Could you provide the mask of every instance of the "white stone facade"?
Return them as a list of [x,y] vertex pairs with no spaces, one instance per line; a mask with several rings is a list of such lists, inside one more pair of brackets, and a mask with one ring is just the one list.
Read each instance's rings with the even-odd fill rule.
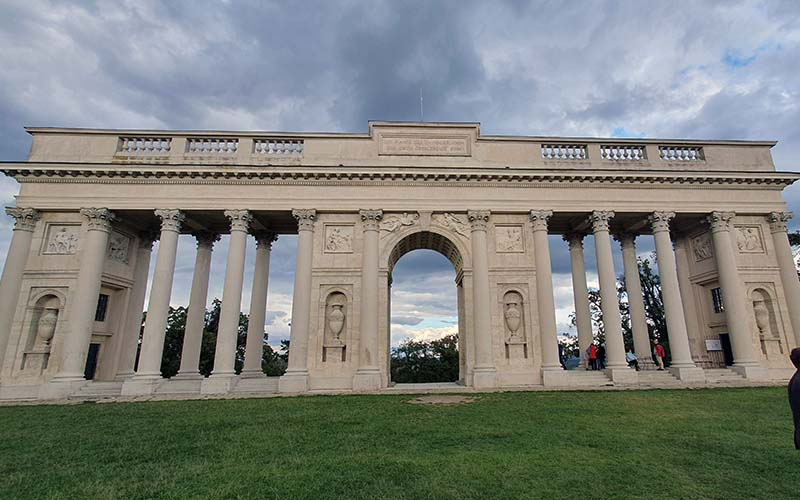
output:
[[[750,380],[781,379],[790,370],[786,353],[800,343],[800,287],[784,225],[788,217],[780,192],[800,176],[774,170],[768,142],[627,140],[481,136],[478,125],[371,122],[368,134],[274,134],[262,133],[30,129],[34,142],[27,162],[3,164],[2,171],[21,182],[16,208],[6,210],[17,222],[0,283],[0,398],[60,398],[86,391],[84,372],[89,358],[96,381],[121,395],[165,394],[336,390],[379,391],[389,386],[390,277],[393,265],[405,252],[425,247],[445,254],[457,271],[461,384],[475,388],[576,385],[575,376],[559,367],[548,234],[561,234],[569,241],[581,353],[591,340],[583,251],[596,252],[608,349],[607,381],[636,385],[638,375],[625,364],[615,279],[624,272],[630,291],[639,289],[635,260],[636,235],[654,234],[664,297],[674,377],[686,383],[703,383],[707,369],[726,366],[721,344],[730,344],[732,370]],[[243,374],[234,373],[234,353],[244,273],[255,273],[250,314],[263,324],[271,243],[278,234],[299,233],[288,372],[279,381],[260,375],[260,327],[251,325]],[[174,379],[162,380],[159,369],[179,234],[195,234],[198,244],[181,369]],[[210,378],[199,377],[197,362],[212,245],[221,233],[231,235],[214,369]],[[651,354],[640,295],[630,294],[635,349],[642,360]],[[259,241],[255,269],[245,269],[245,243],[252,236]],[[144,305],[148,265],[153,258],[156,268],[148,305]],[[143,308],[148,310],[138,367],[134,367]],[[614,269],[611,248],[620,242],[626,269]],[[583,248],[583,235],[594,234],[595,248]],[[151,256],[152,242],[159,237],[159,252]]]

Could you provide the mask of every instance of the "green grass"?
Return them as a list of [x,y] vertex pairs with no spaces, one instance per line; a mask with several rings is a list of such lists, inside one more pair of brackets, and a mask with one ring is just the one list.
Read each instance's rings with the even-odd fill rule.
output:
[[0,499],[161,499],[298,498],[321,499],[443,498],[447,499],[590,498],[800,498],[800,452],[793,449],[790,411],[782,388],[664,391],[495,393],[478,395],[478,401],[460,406],[424,406],[405,403],[414,396],[321,396],[265,399],[0,407]]

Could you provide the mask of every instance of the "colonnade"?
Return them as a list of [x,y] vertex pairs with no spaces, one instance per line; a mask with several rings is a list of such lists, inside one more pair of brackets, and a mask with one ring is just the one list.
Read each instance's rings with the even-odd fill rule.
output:
[[[125,381],[130,394],[145,392],[161,378],[160,367],[176,261],[178,239],[185,216],[180,210],[155,210],[161,224],[159,235],[147,234],[140,238],[129,308],[142,311],[153,240],[160,239],[137,372],[134,367],[141,313],[129,314],[124,323],[124,341],[116,378]],[[613,380],[628,381],[631,372],[626,363],[611,244],[610,222],[616,214],[610,211],[593,211],[579,230],[564,235],[570,251],[579,346],[583,355],[592,338],[582,240],[590,232],[594,237],[609,369]],[[81,209],[87,231],[81,250],[81,262],[71,306],[70,331],[63,341],[59,370],[52,382],[82,382],[109,236],[116,215],[106,208]],[[211,376],[203,382],[209,393],[228,391],[233,378],[247,239],[253,218],[247,210],[226,210],[231,238],[227,261],[214,365]],[[703,375],[692,360],[684,305],[690,303],[689,284],[681,284],[669,230],[675,212],[654,211],[647,218],[655,243],[674,374],[685,381]],[[750,332],[744,285],[739,275],[731,237],[734,212],[712,212],[705,219],[710,226],[727,321],[734,350],[734,368],[749,376],[760,368]],[[360,210],[364,243],[361,273],[359,362],[353,387],[360,390],[378,389],[382,384],[378,365],[379,225],[384,213],[380,210]],[[308,361],[315,209],[302,209],[291,211],[298,224],[298,243],[292,312],[291,351],[287,372],[280,382],[280,390],[291,392],[308,390]],[[487,233],[491,213],[487,210],[469,210],[473,289],[473,317],[475,346],[474,387],[494,387],[496,372],[491,333],[491,301]],[[559,365],[552,276],[548,239],[548,224],[554,212],[534,209],[529,215],[535,248],[536,284],[543,381],[557,383],[562,371]],[[31,208],[5,209],[17,221],[0,283],[0,349],[4,354],[39,213]],[[212,251],[219,234],[197,232],[197,250],[180,369],[176,379],[200,379],[199,360]],[[257,249],[243,377],[260,377],[271,243],[277,235],[266,231],[255,233]],[[644,362],[650,359],[650,347],[635,251],[635,233],[614,233],[621,245],[631,312],[631,324],[636,355]],[[786,232],[787,212],[771,212],[768,217],[793,331],[800,344],[800,288]]]

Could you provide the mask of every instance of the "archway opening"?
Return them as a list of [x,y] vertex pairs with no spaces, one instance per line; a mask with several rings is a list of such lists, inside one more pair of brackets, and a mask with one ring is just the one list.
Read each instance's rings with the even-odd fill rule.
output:
[[445,237],[432,232],[420,232],[407,236],[396,245],[389,259],[389,344],[390,348],[389,371],[391,384],[416,383],[447,383],[462,382],[466,371],[464,359],[463,310],[464,296],[461,284],[463,260],[456,246]]

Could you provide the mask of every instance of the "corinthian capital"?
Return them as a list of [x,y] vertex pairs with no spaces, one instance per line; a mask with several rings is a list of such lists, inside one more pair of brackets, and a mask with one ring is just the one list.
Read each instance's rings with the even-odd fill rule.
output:
[[313,231],[314,227],[314,223],[316,219],[316,210],[312,209],[292,209],[292,215],[298,222],[298,229],[302,231],[302,230]]
[[377,231],[379,228],[379,224],[383,218],[383,214],[382,210],[371,210],[360,210],[359,212],[362,222],[364,230],[370,230]]
[[547,231],[548,227],[548,222],[554,213],[550,210],[531,210],[529,216],[534,231]]
[[770,229],[772,233],[783,232],[787,232],[786,222],[792,218],[793,216],[791,212],[771,212],[767,217],[769,223]]
[[612,211],[593,211],[589,217],[588,220],[592,226],[593,232],[604,231],[608,231],[610,221],[616,214]]
[[467,217],[471,225],[472,231],[486,231],[491,212],[488,210],[468,210]]
[[41,218],[41,214],[36,210],[32,208],[6,207],[5,210],[7,214],[15,219],[15,225],[14,230],[33,231],[37,222]]
[[735,212],[723,212],[715,211],[706,217],[706,220],[709,224],[713,232],[722,231],[730,231],[732,222],[735,217]]
[[621,247],[624,248],[631,246],[635,247],[635,240],[637,235],[631,232],[625,231],[619,231],[614,234],[613,238],[620,243]]
[[207,248],[211,250],[216,242],[220,240],[220,235],[216,233],[208,231],[199,231],[192,234],[196,239],[198,249],[203,248]]
[[147,230],[143,231],[139,234],[139,248],[147,250],[152,250],[153,243],[158,240],[160,235],[159,231],[152,229]]
[[260,231],[258,232],[252,233],[256,240],[258,248],[265,246],[270,250],[272,246],[272,243],[278,239],[278,235],[274,232],[270,231]]
[[583,240],[585,236],[583,233],[577,232],[570,232],[562,235],[562,239],[567,242],[570,250],[577,247],[583,248]]
[[648,217],[648,221],[651,225],[653,233],[668,231],[671,230],[669,226],[670,222],[675,216],[675,212],[661,211],[655,211]]
[[112,222],[117,219],[114,213],[105,208],[80,208],[80,213],[86,218],[88,230],[95,230],[107,232],[111,231]]
[[179,210],[175,209],[158,209],[154,211],[155,215],[161,219],[161,231],[180,232],[181,225],[185,219],[185,214]]
[[224,210],[224,216],[230,220],[230,228],[231,232],[236,231],[247,232],[251,223],[252,223],[253,218],[248,210]]

